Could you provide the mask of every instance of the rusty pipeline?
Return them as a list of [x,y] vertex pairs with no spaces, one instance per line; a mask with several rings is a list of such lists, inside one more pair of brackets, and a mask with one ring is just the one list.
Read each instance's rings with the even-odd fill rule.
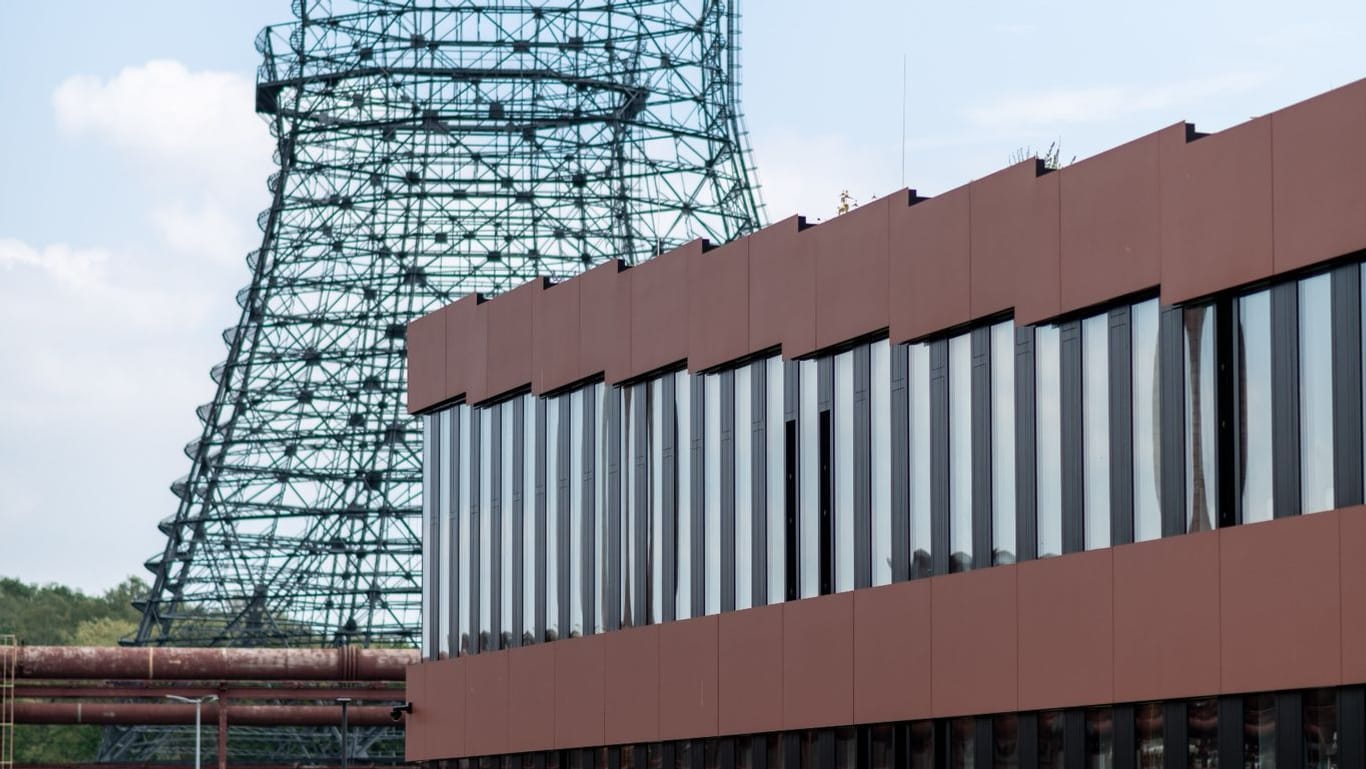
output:
[[327,681],[403,681],[405,667],[419,662],[419,653],[412,649],[364,649],[349,647],[329,649],[260,649],[226,648],[23,646],[0,650],[0,662],[10,655],[17,655],[16,679],[146,680]]
[[[150,725],[193,725],[195,721],[195,705],[173,704],[37,702],[21,701],[14,703],[14,718],[16,724],[39,724]],[[336,705],[242,705],[228,704],[226,708],[227,722],[233,726],[334,726],[341,724],[341,708]],[[369,726],[393,725],[390,708],[380,706],[351,706],[347,714],[350,724]],[[204,703],[202,716],[205,722],[212,723],[219,716],[219,703]]]

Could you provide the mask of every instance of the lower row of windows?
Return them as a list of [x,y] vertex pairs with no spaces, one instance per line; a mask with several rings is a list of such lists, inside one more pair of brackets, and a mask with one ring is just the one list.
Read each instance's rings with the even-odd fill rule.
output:
[[1075,709],[772,733],[758,735],[540,752],[437,762],[441,769],[1219,769],[1330,769],[1366,766],[1366,688],[1344,687]]

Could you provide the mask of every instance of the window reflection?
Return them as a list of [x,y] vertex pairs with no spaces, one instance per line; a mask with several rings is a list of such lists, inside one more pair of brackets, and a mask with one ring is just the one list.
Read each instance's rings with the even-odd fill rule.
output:
[[693,527],[692,476],[692,394],[691,379],[686,372],[678,372],[675,376],[676,418],[676,435],[675,458],[677,474],[674,486],[677,501],[675,511],[675,541],[676,545],[675,564],[675,614],[677,619],[686,619],[692,617],[692,537]]
[[800,518],[798,525],[800,598],[810,597],[819,594],[820,558],[820,471],[818,394],[817,390],[818,364],[816,360],[802,360],[799,365],[799,410]]
[[951,572],[971,570],[973,562],[972,519],[972,439],[971,334],[963,334],[949,339],[949,393],[950,555],[949,568]]
[[1331,509],[1334,505],[1333,451],[1332,346],[1332,310],[1331,277],[1328,273],[1299,281],[1299,325],[1301,506],[1304,514]]
[[[1304,749],[1304,769],[1340,769],[1337,700],[1336,689],[1318,689],[1304,692],[1302,710]],[[1355,728],[1360,729],[1359,721]]]
[[1164,708],[1162,703],[1144,703],[1135,706],[1135,747],[1136,755],[1135,766],[1139,769],[1164,769]]
[[702,562],[704,569],[705,613],[714,614],[720,611],[721,529],[721,431],[721,375],[709,375],[704,378],[704,448],[703,455],[705,499],[704,514],[704,550]]
[[1038,733],[1037,757],[1039,769],[1065,769],[1064,720],[1062,711],[1043,711],[1037,715]]
[[834,361],[834,454],[833,458],[834,480],[834,503],[833,507],[835,548],[834,568],[836,592],[854,589],[854,421],[853,411],[854,391],[854,353],[850,351],[836,355]]
[[479,447],[480,500],[478,517],[479,545],[479,582],[478,586],[479,604],[478,651],[484,651],[490,649],[491,616],[492,596],[491,592],[492,524],[491,506],[492,488],[492,434],[498,427],[496,409],[479,409],[480,440]]
[[521,480],[516,477],[514,464],[515,436],[514,413],[518,403],[515,399],[506,402],[499,407],[501,430],[501,451],[500,466],[501,502],[498,519],[499,523],[499,600],[497,648],[506,648],[510,645],[513,615],[514,531],[516,511],[514,500],[514,487]]
[[734,537],[735,609],[745,609],[751,606],[753,594],[753,551],[752,547],[753,527],[751,482],[753,442],[751,377],[751,366],[747,365],[736,370],[734,380],[734,437],[735,455],[734,478]]
[[872,345],[870,356],[870,418],[871,438],[870,455],[871,459],[872,569],[872,585],[889,584],[892,580],[891,440],[890,387],[890,345],[885,340]]
[[975,769],[975,729],[974,718],[955,718],[950,721],[948,726],[949,734],[949,769]]
[[1159,455],[1159,419],[1158,354],[1159,304],[1156,298],[1132,306],[1130,315],[1132,332],[1132,425],[1134,462],[1133,491],[1134,539],[1139,542],[1159,538],[1161,534]]
[[785,368],[781,357],[776,356],[767,360],[766,385],[766,428],[767,454],[765,466],[766,477],[768,558],[768,603],[780,603],[786,598],[786,562],[785,519],[786,501],[784,496],[786,467],[784,442],[785,432],[784,416]]
[[649,529],[648,580],[649,607],[648,618],[649,623],[659,623],[662,619],[664,573],[663,568],[664,522],[664,453],[663,430],[665,419],[672,421],[673,403],[663,403],[664,377],[651,381],[648,389],[647,422],[648,468]]
[[1219,756],[1218,739],[1218,713],[1217,700],[1212,698],[1190,701],[1187,705],[1188,769],[1217,769]]
[[1114,740],[1113,713],[1110,708],[1098,708],[1085,711],[1085,769],[1114,769]]
[[459,451],[460,459],[459,508],[461,512],[458,536],[458,561],[456,565],[458,584],[458,599],[457,620],[460,630],[459,654],[471,653],[471,620],[470,610],[472,594],[471,587],[472,542],[471,537],[471,461],[471,409],[461,405],[461,417],[459,427]]
[[1083,367],[1082,376],[1084,465],[1083,469],[1084,489],[1084,547],[1089,550],[1110,546],[1110,480],[1109,421],[1109,317],[1105,313],[1085,318],[1081,323]]
[[538,482],[536,463],[536,399],[529,395],[524,395],[520,400],[520,407],[523,411],[523,463],[521,520],[523,549],[521,554],[522,576],[522,643],[533,643],[536,638],[536,572],[537,554],[536,487]]
[[1243,697],[1243,766],[1247,769],[1276,769],[1276,708],[1274,694],[1254,694]]
[[569,591],[570,609],[570,637],[577,637],[583,634],[585,620],[583,603],[584,585],[584,561],[585,551],[583,538],[585,506],[584,496],[584,458],[583,454],[584,390],[576,390],[570,396],[570,440],[569,444],[570,466],[569,484],[570,509],[569,513],[570,551],[569,557],[570,577]]
[[1006,321],[993,326],[991,330],[991,375],[992,513],[993,565],[1014,563],[1016,559],[1015,391],[1014,385],[1015,331],[1013,321]]
[[895,744],[893,726],[884,724],[869,727],[869,769],[893,769]]
[[1037,553],[1040,558],[1062,554],[1061,470],[1060,379],[1060,332],[1058,326],[1044,326],[1037,329],[1035,338],[1036,414]]
[[546,404],[546,430],[545,441],[546,473],[545,500],[547,541],[545,552],[545,583],[546,625],[544,637],[547,642],[559,639],[560,601],[559,588],[560,542],[565,533],[561,527],[560,494],[560,471],[559,438],[561,426],[560,412],[565,398],[553,398]]
[[1270,290],[1264,290],[1238,299],[1237,339],[1237,384],[1240,396],[1238,414],[1239,421],[1238,442],[1241,521],[1245,523],[1271,520],[1273,516],[1272,474],[1272,387]]
[[910,504],[911,524],[910,528],[912,556],[911,573],[913,579],[932,575],[931,493],[930,378],[928,345],[916,344],[909,347],[909,373],[908,384],[909,396]]
[[992,769],[1017,769],[1020,765],[1019,718],[1016,714],[996,715],[992,720],[992,736],[993,752],[991,764]]
[[1186,308],[1183,313],[1185,366],[1186,491],[1186,528],[1189,533],[1213,530],[1218,522],[1217,496],[1215,486],[1217,476],[1216,459],[1217,428],[1216,413],[1216,375],[1214,355],[1215,309],[1213,305]]
[[918,721],[910,724],[908,745],[909,749],[909,769],[935,769],[935,730],[933,721]]

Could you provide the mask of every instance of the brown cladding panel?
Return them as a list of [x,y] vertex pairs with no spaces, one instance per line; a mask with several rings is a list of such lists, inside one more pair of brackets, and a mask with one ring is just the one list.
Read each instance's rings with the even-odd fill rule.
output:
[[1011,711],[1017,710],[1018,659],[1017,568],[1003,567],[944,576],[932,580],[932,702],[936,717]]
[[567,280],[536,293],[533,314],[533,337],[532,348],[533,370],[533,391],[540,395],[568,385],[584,377],[580,359],[580,280]]
[[[1161,283],[1161,194],[1158,132],[1115,148],[1060,170],[1061,202],[1061,241],[1060,245],[1061,313],[1068,313],[1135,292],[1156,287]],[[1176,136],[1184,142],[1184,126],[1178,126]]]
[[1058,192],[1056,179],[1039,175],[1041,164],[1035,157],[972,183],[969,187],[971,236],[969,308],[972,319],[982,318],[1014,308],[1019,316],[1023,310],[1040,318],[1056,315],[1058,288]]
[[785,603],[783,614],[783,691],[784,695],[783,728],[789,730],[850,723],[853,719],[853,593],[846,592]]
[[741,238],[717,248],[694,255],[688,262],[688,342],[687,357],[690,370],[703,370],[747,356],[750,352],[749,339],[749,238]]
[[447,398],[446,387],[446,355],[447,351],[444,308],[413,321],[408,325],[406,335],[407,390],[407,408],[410,413],[416,413],[439,403]]
[[1162,265],[1162,299],[1165,304],[1175,304],[1267,277],[1273,273],[1271,121],[1267,116],[1186,143],[1182,124],[1159,133],[1161,177]]
[[508,729],[508,751],[515,752],[553,749],[555,742],[555,652],[552,644],[533,644],[508,651],[510,718]]
[[816,344],[814,256],[798,234],[806,227],[804,217],[794,216],[767,227],[749,236],[750,262],[749,292],[749,345],[751,351],[759,351],[778,345],[782,345],[784,357],[791,358],[814,351]]
[[1366,683],[1366,554],[1366,507],[1352,507],[1338,511],[1340,528],[1341,616],[1342,679],[1344,684]]
[[501,295],[498,300],[486,303],[482,309],[488,316],[488,339],[486,371],[486,391],[491,398],[529,386],[532,380],[533,329],[535,300],[548,281],[538,278]]
[[932,654],[930,633],[926,632],[926,618],[931,617],[931,585],[925,579],[854,591],[854,714],[854,722],[871,723],[927,718],[933,715],[931,696]]
[[715,736],[718,732],[718,616],[712,615],[704,617],[664,624],[660,629],[659,644],[659,738],[665,740]]
[[783,603],[744,611],[722,613],[719,617],[719,733],[724,734],[747,734],[782,730],[783,695]]
[[1362,80],[1276,112],[1271,116],[1274,190],[1275,271],[1282,273],[1366,248],[1366,136],[1366,80]]
[[1019,709],[1036,710],[1112,702],[1113,695],[1114,641],[1112,549],[1098,550],[1022,563],[1018,566],[1019,616]]
[[467,751],[473,755],[488,755],[508,752],[509,708],[508,654],[492,653],[471,656],[463,659],[466,672],[465,718]]
[[889,275],[890,303],[890,333],[892,342],[897,343],[937,333],[970,320],[970,188],[965,186],[907,207],[894,206],[890,212]]
[[1341,678],[1341,584],[1339,570],[1339,514],[1324,513],[1220,530],[1221,646],[1221,689],[1226,693],[1338,685]]
[[894,206],[906,207],[910,198],[909,191],[901,190],[885,198],[874,201],[802,233],[798,240],[810,241],[814,255],[816,298],[816,346],[825,348],[881,330],[888,325],[888,232],[890,209]]
[[445,317],[446,354],[445,399],[467,394],[471,387],[471,383],[478,378],[479,384],[477,389],[482,390],[482,373],[484,366],[483,347],[475,348],[474,343],[477,310],[483,298],[476,294],[468,294],[440,311]]
[[679,248],[635,266],[629,271],[631,290],[631,352],[630,369],[608,377],[613,382],[634,377],[686,359],[688,352],[689,331],[688,262],[703,252],[704,241],[695,240]]
[[659,624],[604,634],[606,645],[606,724],[605,731],[606,741],[611,744],[653,742],[659,740],[660,710],[659,669],[660,665]]
[[580,303],[579,375],[575,381],[602,373],[614,380],[630,369],[631,314],[630,271],[625,271],[621,261],[613,260],[585,272],[575,279],[579,281]]
[[[426,691],[429,705],[426,723],[430,725],[425,741],[428,755],[438,757],[450,757],[467,755],[466,709],[467,671],[466,658],[461,657],[428,664]],[[414,703],[414,713],[421,705]]]
[[410,762],[421,761],[437,757],[427,748],[427,741],[437,725],[433,717],[438,706],[435,698],[428,694],[426,682],[431,670],[431,665],[426,664],[408,666],[405,670],[404,697],[413,707],[412,712],[406,716],[404,727],[405,751],[405,761]]
[[558,749],[603,745],[605,737],[605,636],[595,635],[557,641],[548,645],[555,650],[555,742]]
[[1137,701],[1210,695],[1219,692],[1220,639],[1219,634],[1219,533],[1206,532],[1117,547],[1113,551],[1114,575],[1114,641],[1115,655],[1114,694],[1116,701]]

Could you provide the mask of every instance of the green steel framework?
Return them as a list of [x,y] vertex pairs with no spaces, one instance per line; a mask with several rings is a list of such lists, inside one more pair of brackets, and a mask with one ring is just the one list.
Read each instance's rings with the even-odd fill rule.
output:
[[[155,577],[134,642],[140,645],[416,645],[420,637],[420,424],[405,414],[405,330],[407,322],[469,292],[497,293],[539,275],[562,278],[614,257],[633,264],[698,237],[721,243],[759,228],[764,220],[738,103],[738,0],[664,0],[505,2],[393,2],[382,0],[294,0],[294,21],[262,30],[256,104],[275,136],[278,171],[267,180],[272,203],[260,216],[262,247],[246,257],[252,281],[237,294],[241,320],[223,333],[228,359],[213,369],[214,398],[198,410],[204,430],[186,449],[191,472],[173,484],[179,508],[160,524],[167,546],[145,564]],[[169,756],[171,729],[108,730],[103,758]],[[271,759],[316,756],[305,739],[294,749],[264,749]]]

